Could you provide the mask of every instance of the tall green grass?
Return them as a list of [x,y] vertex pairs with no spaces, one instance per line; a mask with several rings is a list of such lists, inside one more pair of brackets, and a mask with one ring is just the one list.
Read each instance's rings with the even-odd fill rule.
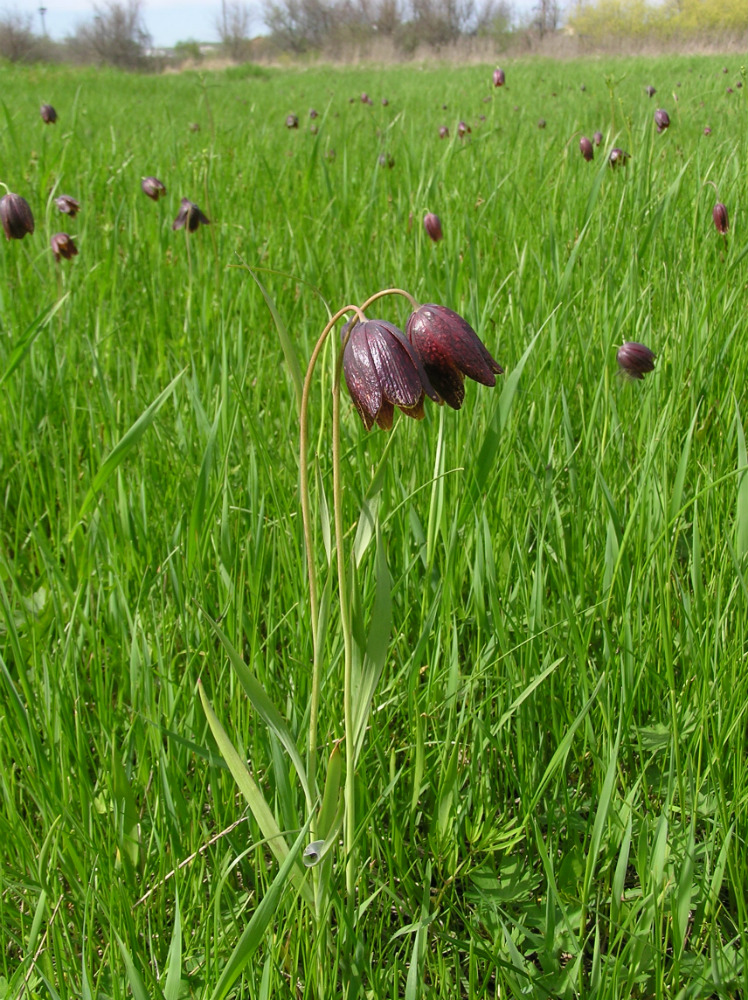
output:
[[[0,991],[11,997],[210,996],[263,899],[278,903],[232,995],[255,998],[301,995],[323,965],[330,997],[354,985],[371,997],[734,997],[748,990],[748,769],[748,482],[745,315],[748,106],[735,59],[685,58],[506,65],[507,87],[492,88],[490,67],[281,70],[143,78],[54,68],[0,68],[0,179],[32,205],[36,234],[0,247],[0,795]],[[304,805],[281,747],[252,710],[204,613],[219,622],[304,749],[313,654],[298,494],[298,413],[295,387],[266,298],[241,263],[252,267],[288,332],[302,370],[330,310],[394,284],[464,314],[508,372],[493,391],[469,384],[465,407],[366,435],[351,406],[343,425],[346,518],[353,538],[364,505],[379,525],[392,581],[393,635],[357,774],[359,874],[355,935],[315,936],[295,890],[270,895],[279,870],[212,739],[197,692],[198,679],[293,844],[303,825]],[[320,762],[343,735],[341,647],[333,613],[320,715]],[[329,358],[312,407],[318,498],[331,497]],[[659,355],[656,370],[639,384],[618,378],[614,352],[623,339],[643,341]],[[198,203],[213,223],[189,236],[170,229],[183,195]],[[373,544],[359,564],[360,617],[367,622],[376,586]],[[48,237],[61,229],[74,235],[81,255],[55,265]],[[152,173],[167,185],[168,197],[154,205],[140,192],[140,178]],[[591,164],[581,159],[577,139],[600,128],[604,138]],[[440,215],[445,240],[432,245],[420,222],[426,209]],[[724,242],[710,218],[716,200],[727,204],[732,226]],[[63,192],[82,202],[75,221],[58,214],[52,199]],[[616,144],[632,154],[626,169],[611,171],[605,155]],[[344,856],[333,852],[333,893],[344,894]],[[59,124],[45,127],[37,111],[42,100],[57,107]],[[408,309],[389,299],[382,317],[404,325]],[[671,129],[655,134],[654,108],[668,109]],[[328,523],[320,519],[317,557],[324,562]],[[473,127],[467,142],[456,138],[460,118]]]

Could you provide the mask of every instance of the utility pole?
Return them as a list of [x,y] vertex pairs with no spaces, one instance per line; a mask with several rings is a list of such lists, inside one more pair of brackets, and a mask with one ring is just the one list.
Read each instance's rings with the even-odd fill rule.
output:
[[45,16],[47,12],[47,8],[44,6],[39,6],[38,11],[40,16],[42,28],[42,33],[43,37],[47,36],[45,21]]

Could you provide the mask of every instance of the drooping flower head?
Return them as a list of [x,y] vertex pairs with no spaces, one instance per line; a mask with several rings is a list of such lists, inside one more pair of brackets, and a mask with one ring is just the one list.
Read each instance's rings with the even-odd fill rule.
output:
[[158,201],[160,197],[165,196],[167,192],[163,183],[157,178],[153,176],[149,176],[142,179],[141,184],[142,190],[151,200]]
[[620,148],[616,147],[611,150],[609,156],[609,163],[611,167],[615,169],[619,166],[625,166],[631,155]]
[[173,230],[177,230],[182,228],[186,225],[189,232],[194,232],[200,224],[209,225],[210,221],[196,204],[186,198],[182,198],[179,212],[173,224]]
[[493,83],[495,87],[502,87],[505,83],[505,72],[500,68],[496,68],[493,73]]
[[503,369],[486,348],[470,325],[454,311],[446,307],[433,304],[424,304],[412,313],[407,322],[406,333],[412,347],[422,363],[426,374],[432,386],[447,405],[459,410],[464,400],[464,377],[467,376],[484,385],[494,386],[496,382],[495,375],[503,373]]
[[594,154],[592,142],[587,136],[582,136],[579,143],[581,153],[586,161],[590,161],[593,160]]
[[40,112],[41,117],[45,124],[54,124],[57,120],[57,113],[53,106],[45,103],[41,105]]
[[728,212],[726,206],[722,203],[716,203],[713,209],[713,219],[715,226],[720,233],[724,235],[728,232],[729,226]]
[[440,241],[443,237],[442,227],[439,217],[435,214],[431,212],[427,212],[424,217],[423,223],[425,231],[434,242]]
[[666,130],[670,125],[670,121],[668,113],[665,109],[660,108],[655,111],[654,116],[654,120],[658,133],[661,133]]
[[343,337],[351,330],[343,354],[343,371],[350,396],[367,430],[375,424],[384,429],[391,429],[395,405],[415,419],[423,419],[424,394],[428,394],[435,402],[441,401],[429,380],[418,357],[400,330],[391,323],[381,320],[369,320],[346,325],[341,333]]
[[59,211],[70,216],[72,220],[80,210],[80,204],[76,199],[68,195],[60,195],[55,200],[55,204]]
[[637,342],[624,342],[617,352],[617,359],[620,373],[630,379],[643,379],[645,374],[654,370],[656,355],[644,344]]
[[79,253],[78,249],[70,235],[66,233],[58,233],[51,236],[50,244],[56,260],[58,263],[61,257],[68,260]]
[[34,219],[30,208],[26,200],[22,196],[8,191],[0,200],[0,221],[7,239],[22,239],[28,234],[34,234]]

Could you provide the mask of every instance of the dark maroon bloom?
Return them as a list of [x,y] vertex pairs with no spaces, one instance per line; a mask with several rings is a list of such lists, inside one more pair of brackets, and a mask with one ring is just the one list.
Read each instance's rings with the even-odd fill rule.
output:
[[705,126],[703,132],[704,136],[708,136],[712,134],[712,130],[710,126]]
[[45,124],[54,124],[57,120],[57,113],[53,106],[49,104],[42,104],[40,110],[41,117]]
[[443,238],[441,223],[439,218],[435,213],[427,212],[424,217],[423,223],[426,232],[431,239],[435,242],[437,242]]
[[646,90],[647,95],[651,98],[655,95],[656,91],[656,89],[652,86],[650,85],[645,88]]
[[596,147],[600,145],[603,137],[601,131],[596,131],[593,135],[593,139]]
[[650,349],[643,344],[636,342],[624,342],[617,352],[617,357],[620,373],[629,379],[643,379],[645,374],[653,370],[656,356]]
[[537,127],[540,129],[545,129],[546,125],[546,120],[542,118],[538,120]]
[[611,167],[615,168],[619,166],[625,166],[631,155],[617,147],[614,147],[609,154],[609,162]]
[[61,257],[69,260],[79,252],[71,236],[66,233],[58,233],[51,236],[50,244],[56,260],[58,263]]
[[389,153],[385,153],[383,152],[379,154],[378,161],[380,167],[385,167],[389,169],[393,169],[395,162],[394,157]]
[[734,92],[732,87],[728,87],[726,90],[727,95],[728,94],[732,94]]
[[493,73],[493,83],[495,87],[502,87],[505,83],[505,74],[502,68],[496,68]]
[[439,138],[442,139],[449,137],[449,130],[447,126],[443,125],[439,127]]
[[316,109],[312,108],[309,113],[309,118],[314,119],[318,117],[318,113]]
[[593,160],[594,154],[592,142],[587,136],[582,136],[579,143],[581,153],[586,161],[590,161]]
[[471,133],[471,129],[467,123],[463,121],[459,121],[457,130],[459,138],[464,138],[467,134]]
[[728,213],[726,207],[723,203],[717,203],[713,209],[713,217],[714,223],[718,231],[723,235],[727,233],[729,228],[729,224]]
[[80,210],[79,202],[71,196],[67,195],[61,195],[55,199],[55,204],[59,211],[70,216],[73,219]]
[[151,200],[158,201],[160,197],[167,195],[166,189],[162,182],[156,177],[150,176],[142,179],[141,184],[142,190]]
[[737,89],[742,89],[743,85],[742,81],[740,80],[738,80],[735,85]]
[[22,239],[28,234],[34,234],[34,219],[30,208],[26,200],[18,194],[9,192],[0,199],[0,220],[7,239]]
[[381,101],[382,106],[386,107],[387,105],[388,107],[389,102],[387,98],[382,98]]
[[289,114],[285,120],[285,124],[288,129],[298,129],[298,117],[294,114]]
[[189,232],[194,232],[200,224],[206,225],[211,224],[209,220],[197,205],[186,198],[182,198],[179,212],[173,224],[173,230],[177,230],[182,228],[186,225]]
[[373,100],[369,96],[367,92],[362,92],[360,99],[361,103],[368,104],[373,104]]
[[723,74],[727,74],[728,73],[728,69],[727,67],[723,67],[723,71],[722,69]]
[[669,115],[665,109],[657,109],[654,114],[654,120],[658,133],[661,133],[669,127],[670,123]]
[[343,336],[350,330],[350,335],[344,349],[343,362],[344,375],[350,396],[367,430],[376,422],[382,429],[391,429],[395,405],[415,419],[423,419],[424,394],[428,394],[436,403],[441,401],[431,384],[418,357],[400,330],[390,323],[382,320],[372,320],[343,327]]
[[409,318],[406,327],[408,339],[421,361],[432,386],[447,404],[455,409],[460,409],[464,399],[464,377],[467,376],[484,385],[495,386],[495,374],[503,374],[503,369],[490,354],[468,323],[456,313],[447,307],[431,304],[421,305]]

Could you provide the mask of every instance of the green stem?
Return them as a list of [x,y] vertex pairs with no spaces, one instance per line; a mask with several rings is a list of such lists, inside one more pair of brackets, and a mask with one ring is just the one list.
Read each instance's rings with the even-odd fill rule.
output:
[[[308,412],[312,378],[320,352],[332,328],[346,313],[353,312],[358,314],[359,320],[363,322],[363,313],[355,305],[347,305],[338,311],[328,322],[319,338],[310,358],[303,387],[300,414],[300,497],[307,565],[313,646],[313,663],[307,762],[307,776],[310,789],[314,790],[316,778],[317,735],[319,704],[321,685],[321,651],[318,633],[319,621],[319,603],[312,531],[308,460],[309,442]],[[316,832],[314,820],[310,829],[310,835],[313,840]],[[339,372],[336,382],[339,396]],[[338,537],[337,543],[342,539],[342,532]],[[338,371],[342,362],[338,361]]]

